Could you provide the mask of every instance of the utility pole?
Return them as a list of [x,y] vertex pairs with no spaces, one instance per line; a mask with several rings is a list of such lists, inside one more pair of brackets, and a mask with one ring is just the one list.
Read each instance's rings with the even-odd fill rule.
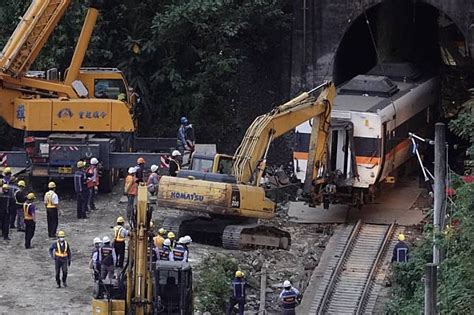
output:
[[441,232],[444,222],[444,217],[445,215],[444,210],[446,199],[446,146],[445,123],[435,123],[435,144],[434,148],[435,152],[434,171],[434,206],[433,223],[434,227],[433,240],[433,263],[439,266],[440,260],[440,253],[439,244],[437,244],[436,236]]
[[424,303],[425,307],[424,311],[424,315],[437,315],[436,309],[437,291],[437,265],[433,263],[429,263],[425,265],[425,276],[424,280],[425,288],[425,292]]

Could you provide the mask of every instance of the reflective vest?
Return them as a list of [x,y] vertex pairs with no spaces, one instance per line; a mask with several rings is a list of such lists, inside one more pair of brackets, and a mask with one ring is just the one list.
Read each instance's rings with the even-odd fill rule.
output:
[[131,175],[128,175],[125,180],[125,193],[127,193],[129,195],[136,195],[138,186],[136,182],[135,184],[135,177]]
[[246,281],[238,278],[235,278],[232,282],[232,293],[234,298],[245,298],[246,294],[245,290],[246,286]]
[[170,250],[169,247],[165,246],[163,246],[163,248],[159,250],[160,256],[160,260],[163,260],[168,261],[169,259]]
[[55,253],[56,258],[57,257],[67,257],[68,255],[67,250],[68,252],[68,245],[66,241],[64,241],[64,249],[65,250],[61,251],[61,246],[59,241],[57,241]]
[[87,178],[86,183],[87,187],[90,188],[94,187],[99,185],[99,178],[98,174],[97,167],[93,166],[90,166],[86,171],[86,173],[91,174],[92,176]]
[[183,245],[179,244],[175,246],[173,250],[173,256],[175,261],[183,261],[184,259],[184,255],[186,251],[186,250]]
[[288,290],[284,290],[281,295],[281,300],[283,309],[293,309],[296,307],[297,303],[297,296],[296,292],[292,289]]
[[113,248],[109,246],[103,246],[101,249],[102,265],[108,266],[112,266],[114,262],[113,259]]
[[52,203],[54,202],[52,201],[53,197],[54,191],[51,190],[47,192],[45,196],[46,198],[46,208],[56,208],[56,205]]
[[[17,194],[22,194],[23,192],[23,191],[19,189],[15,191],[14,196],[15,201],[16,205],[18,205],[19,206],[24,204],[24,200],[23,202],[20,200],[19,199],[19,195]],[[24,198],[23,196],[23,201],[24,199]]]
[[125,240],[126,239],[121,236],[121,231],[123,227],[119,225],[115,227],[114,228],[114,242],[124,242]]
[[24,203],[23,206],[24,220],[33,220],[33,216],[29,213],[29,208],[31,204],[32,203]]

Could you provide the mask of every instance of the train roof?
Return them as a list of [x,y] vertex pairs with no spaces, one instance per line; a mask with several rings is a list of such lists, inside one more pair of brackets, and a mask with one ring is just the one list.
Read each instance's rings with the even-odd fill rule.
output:
[[375,112],[386,107],[393,101],[410,92],[410,90],[432,77],[433,76],[423,74],[420,68],[415,65],[408,63],[384,63],[381,65],[377,65],[366,74],[357,76],[338,87],[333,109],[347,111],[370,112]]
[[[338,89],[333,108],[335,110],[366,112],[375,112],[384,108],[397,99],[410,92],[410,90],[425,80],[421,80],[421,82],[416,83],[398,82],[383,76],[363,75],[359,75],[354,78]],[[393,86],[385,92],[376,91],[372,91],[365,85],[360,82],[354,85],[354,81],[370,81],[381,83],[382,81],[389,85],[391,85],[386,82],[390,82]],[[355,87],[361,87],[358,91]],[[352,86],[351,90],[347,89]],[[396,89],[392,89],[394,85]]]

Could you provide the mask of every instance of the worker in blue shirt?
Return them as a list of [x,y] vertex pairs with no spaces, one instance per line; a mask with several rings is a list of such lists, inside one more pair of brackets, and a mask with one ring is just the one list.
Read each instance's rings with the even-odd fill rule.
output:
[[284,288],[279,297],[283,315],[296,315],[295,307],[300,303],[302,296],[298,289],[292,286],[290,280],[285,280],[283,284]]
[[393,250],[392,260],[391,261],[393,262],[404,263],[408,262],[409,256],[409,249],[408,245],[404,242],[405,240],[405,235],[401,233],[398,236],[398,241]]
[[65,239],[65,232],[60,230],[57,234],[58,240],[51,245],[49,250],[50,256],[54,259],[55,263],[56,278],[57,288],[61,288],[61,282],[60,273],[62,269],[62,283],[64,287],[67,287],[67,281],[68,267],[70,266],[72,257],[70,247],[68,243]]
[[228,315],[233,314],[234,305],[238,304],[239,308],[239,315],[244,315],[244,310],[246,299],[246,288],[248,284],[244,278],[245,274],[239,270],[235,272],[235,277],[232,282],[231,287],[232,292],[229,301],[229,303],[226,314]]
[[87,179],[87,175],[84,170],[85,162],[81,161],[77,161],[77,169],[74,175],[74,186],[77,198],[77,219],[87,219],[86,212],[88,211],[89,191],[86,183]]

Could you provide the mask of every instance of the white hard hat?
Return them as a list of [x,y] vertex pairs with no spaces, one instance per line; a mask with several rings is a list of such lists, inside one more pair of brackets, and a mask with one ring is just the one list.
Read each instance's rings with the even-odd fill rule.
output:
[[190,236],[188,235],[187,235],[183,237],[184,244],[188,244],[192,242],[192,240]]
[[171,244],[171,243],[170,239],[165,239],[163,243],[163,245],[168,246],[172,245]]
[[102,242],[100,238],[99,237],[95,237],[93,241],[94,244],[101,243]]
[[285,280],[283,284],[283,287],[286,288],[290,288],[291,286],[291,284],[289,280]]
[[184,237],[181,237],[179,238],[177,243],[182,244],[186,243],[184,241]]
[[94,157],[90,159],[90,163],[91,165],[95,165],[99,163],[98,159]]
[[135,167],[131,167],[128,169],[128,173],[131,174],[137,173],[136,172],[136,168]]
[[158,166],[154,164],[150,167],[150,168],[152,172],[156,172],[158,170]]
[[172,156],[181,156],[181,155],[180,151],[176,150],[175,149],[172,153]]
[[104,236],[102,241],[104,242],[102,243],[106,243],[110,242],[110,238],[108,236]]

